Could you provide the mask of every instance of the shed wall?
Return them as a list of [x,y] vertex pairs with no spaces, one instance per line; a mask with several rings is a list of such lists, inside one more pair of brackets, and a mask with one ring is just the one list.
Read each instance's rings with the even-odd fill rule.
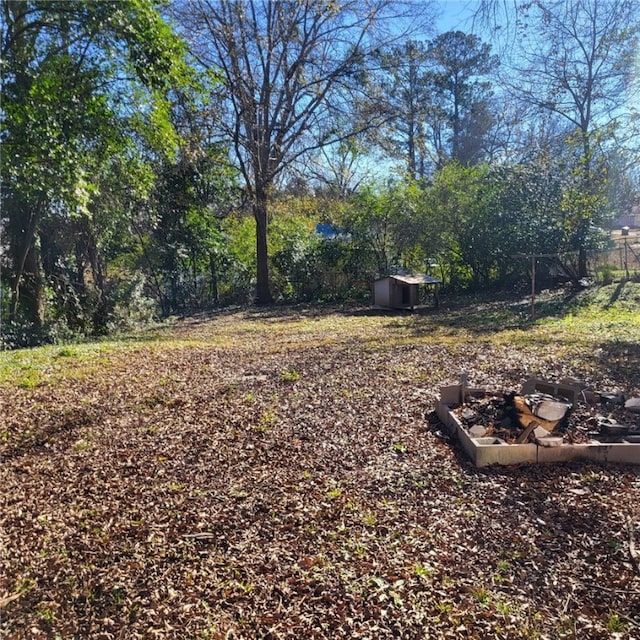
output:
[[375,282],[374,285],[374,304],[385,307],[391,307],[391,279],[383,279]]
[[418,285],[404,283],[391,278],[385,278],[374,282],[374,305],[390,308],[412,308],[418,304],[419,294]]

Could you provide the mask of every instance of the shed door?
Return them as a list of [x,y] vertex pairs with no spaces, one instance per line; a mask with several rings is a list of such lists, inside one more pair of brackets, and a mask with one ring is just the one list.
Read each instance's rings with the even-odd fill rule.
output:
[[405,284],[406,285],[402,285],[402,304],[405,305],[410,305],[411,303],[411,295],[410,286]]

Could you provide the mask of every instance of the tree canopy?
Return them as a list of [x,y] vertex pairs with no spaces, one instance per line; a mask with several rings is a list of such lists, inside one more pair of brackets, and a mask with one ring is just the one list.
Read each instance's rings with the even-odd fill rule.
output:
[[347,131],[336,129],[334,123],[341,113],[345,113],[358,90],[358,78],[363,74],[370,51],[379,43],[373,39],[375,28],[395,3],[386,0],[364,3],[354,0],[336,4],[322,0],[306,0],[291,2],[220,0],[198,0],[179,6],[178,15],[187,28],[186,35],[199,67],[221,74],[225,90],[226,118],[220,123],[231,144],[251,200],[256,223],[257,277],[256,301],[264,304],[272,301],[269,279],[267,245],[267,210],[270,192],[280,174],[302,156],[322,147],[329,146],[372,126],[373,122],[349,127]]
[[[367,298],[371,279],[398,270],[437,270],[448,288],[479,288],[526,280],[527,265],[517,256],[528,251],[578,256],[576,278],[592,272],[591,253],[606,247],[612,217],[629,212],[638,201],[638,107],[634,97],[634,59],[640,26],[637,5],[629,0],[480,3],[482,16],[496,27],[491,31],[434,33],[432,6],[392,0],[351,1],[157,0],[7,0],[2,3],[2,166],[0,314],[12,345],[112,329],[129,318],[176,314],[225,304],[298,299]],[[509,46],[495,39],[499,16],[508,16]]]
[[[150,0],[120,0],[116,2],[49,1],[45,2],[9,0],[2,4],[3,61],[2,200],[11,273],[11,320],[21,319],[38,327],[44,322],[45,276],[52,279],[61,296],[83,296],[85,259],[90,262],[98,297],[102,297],[102,263],[97,250],[101,240],[101,194],[109,189],[110,181],[126,179],[131,190],[145,190],[149,174],[144,166],[162,154],[172,152],[178,140],[168,118],[167,92],[182,81],[187,67],[181,66],[184,49]],[[76,264],[67,268],[64,264],[70,253]],[[61,242],[76,244],[64,253]],[[70,278],[77,280],[71,288],[64,282]],[[69,232],[76,240],[62,237]]]

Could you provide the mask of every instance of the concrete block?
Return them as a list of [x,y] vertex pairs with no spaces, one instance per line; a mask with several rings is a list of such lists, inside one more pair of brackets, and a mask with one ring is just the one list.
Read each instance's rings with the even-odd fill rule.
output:
[[557,447],[548,447],[538,446],[537,457],[538,464],[545,464],[584,460],[589,460],[586,454],[585,445],[576,445],[564,444]]
[[509,444],[500,440],[497,444],[477,444],[475,448],[473,459],[474,464],[479,467],[487,466],[493,464],[506,465],[529,464],[535,464],[537,461],[537,451],[538,447],[534,444]]
[[561,437],[550,434],[543,429],[539,431],[536,443],[510,444],[499,438],[487,435],[475,437],[466,429],[451,410],[457,403],[448,404],[440,400],[436,405],[436,412],[451,436],[455,437],[474,465],[479,467],[495,464],[505,465],[526,464],[545,464],[581,460],[602,463],[640,464],[640,436],[627,436],[634,441],[627,439],[617,443],[602,443],[595,440],[581,444],[564,444]]
[[470,435],[477,440],[485,437],[487,431],[486,427],[482,425],[477,424],[470,427],[469,430]]
[[535,443],[541,447],[558,447],[563,446],[563,438],[560,436],[554,436],[548,434],[542,437],[535,437]]
[[636,413],[640,413],[640,398],[630,398],[626,400],[626,401],[624,406],[626,410]]
[[550,432],[543,427],[541,426],[536,426],[533,431],[534,440],[535,439],[544,438],[548,436]]
[[480,467],[495,464],[509,465],[527,463],[536,463],[537,449],[536,444],[510,445],[500,438],[492,437],[484,437],[474,438],[453,413],[450,406],[442,402],[438,402],[436,406],[436,412],[450,434],[456,438],[463,449],[474,465]]
[[451,410],[451,406],[439,400],[436,404],[436,414],[445,427],[445,429],[450,436],[456,435],[457,430],[460,425],[455,416]]
[[585,445],[586,449],[585,455],[587,460],[602,463],[640,464],[640,445],[626,442],[607,444],[602,443]]
[[555,383],[536,378],[531,378],[523,384],[521,393],[524,395],[536,392],[544,393],[552,396],[566,398],[574,407],[578,401],[583,400],[583,392],[585,390],[581,383],[572,384],[568,383]]
[[442,387],[440,391],[440,402],[447,405],[456,406],[462,404],[462,385],[449,385],[451,386]]

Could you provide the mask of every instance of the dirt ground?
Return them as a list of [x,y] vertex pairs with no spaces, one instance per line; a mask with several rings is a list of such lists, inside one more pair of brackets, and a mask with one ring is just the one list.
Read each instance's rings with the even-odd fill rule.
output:
[[485,325],[470,326],[446,308],[420,315],[296,308],[274,311],[241,311],[182,321],[152,339],[94,348],[52,348],[36,367],[38,375],[0,383],[0,554],[0,632],[4,638],[327,638],[550,638],[640,638],[640,574],[632,559],[640,541],[640,469],[575,463],[541,467],[473,468],[453,443],[444,439],[433,408],[441,386],[467,371],[471,384],[516,390],[531,374],[551,379],[574,375],[602,389],[640,393],[640,349],[636,339],[587,337],[560,328],[496,329],[485,308]]

